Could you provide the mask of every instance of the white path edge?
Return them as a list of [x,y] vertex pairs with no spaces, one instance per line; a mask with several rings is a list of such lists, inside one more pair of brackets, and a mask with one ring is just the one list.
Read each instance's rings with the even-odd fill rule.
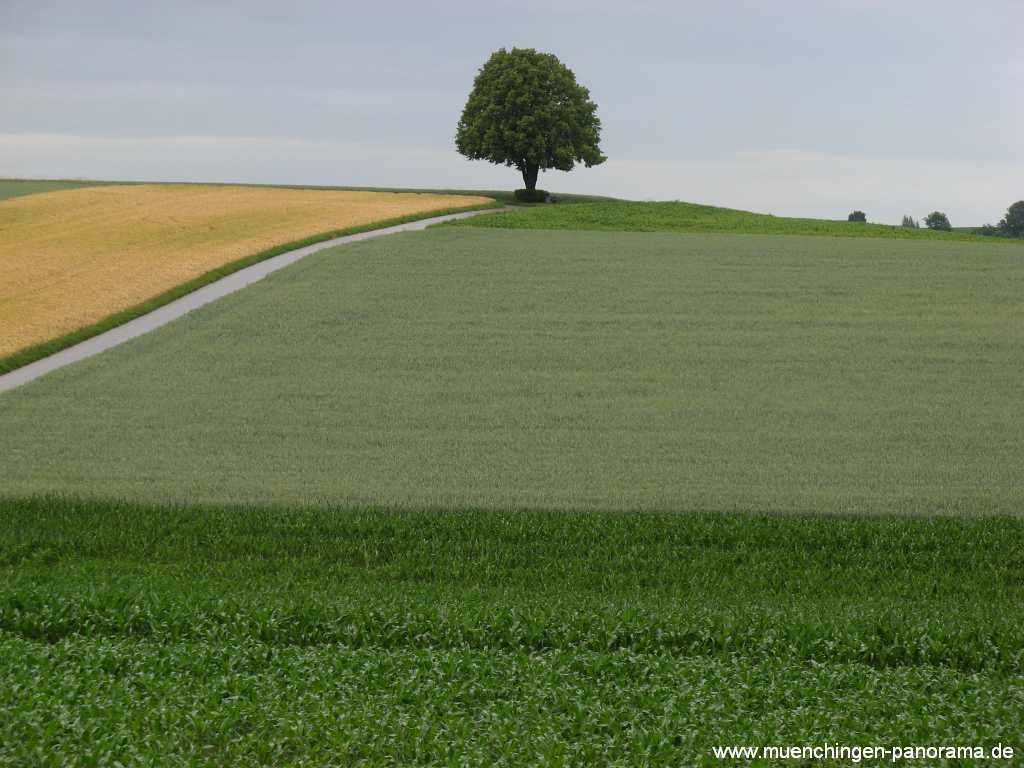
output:
[[93,356],[162,326],[198,308],[239,290],[314,253],[332,247],[396,233],[421,230],[433,224],[493,212],[501,209],[485,209],[438,216],[334,238],[279,254],[225,276],[152,311],[79,343],[0,376],[0,392],[13,389],[57,369]]

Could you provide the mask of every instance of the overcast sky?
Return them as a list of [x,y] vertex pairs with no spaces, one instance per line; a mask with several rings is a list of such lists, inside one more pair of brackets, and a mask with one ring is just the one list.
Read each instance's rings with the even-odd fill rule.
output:
[[543,174],[540,185],[551,190],[601,193],[636,199],[682,199],[787,215],[839,217],[858,207],[874,221],[898,222],[905,212],[920,217],[937,208],[948,213],[955,227],[998,220],[1010,202],[1024,197],[1024,0],[836,0],[720,1],[449,0],[445,2],[187,2],[0,0],[0,176],[292,183],[425,187],[513,188],[522,184],[514,170],[462,159],[453,148],[455,125],[479,65],[498,47],[531,47],[554,53],[589,87],[603,123],[604,166]]

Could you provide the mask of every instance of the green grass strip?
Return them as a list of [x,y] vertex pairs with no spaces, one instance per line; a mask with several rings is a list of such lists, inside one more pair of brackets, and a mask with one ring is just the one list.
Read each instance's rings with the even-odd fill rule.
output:
[[539,205],[519,208],[493,220],[466,222],[452,222],[445,225],[516,229],[656,232],[744,234],[749,235],[806,235],[832,237],[940,241],[944,242],[957,241],[994,244],[1022,244],[1024,240],[982,236],[961,229],[950,232],[911,228],[875,223],[854,223],[843,220],[833,220],[785,217],[683,202],[663,202],[597,201],[587,205]]
[[105,182],[82,180],[40,180],[18,179],[0,179],[0,201],[23,196],[96,186],[104,186],[112,183]]

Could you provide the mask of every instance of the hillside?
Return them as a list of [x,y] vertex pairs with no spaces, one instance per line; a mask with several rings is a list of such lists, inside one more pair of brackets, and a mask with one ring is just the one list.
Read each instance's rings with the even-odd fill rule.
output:
[[920,240],[1023,244],[1024,241],[978,236],[966,231],[943,232],[872,223],[855,223],[839,220],[782,217],[720,207],[681,202],[595,201],[585,205],[567,204],[549,204],[523,207],[500,216],[485,217],[450,225],[481,227],[523,229],[617,231],[803,235],[839,237],[866,237]]

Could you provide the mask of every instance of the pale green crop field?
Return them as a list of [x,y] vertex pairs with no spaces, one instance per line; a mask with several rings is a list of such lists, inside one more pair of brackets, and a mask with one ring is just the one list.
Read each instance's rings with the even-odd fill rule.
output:
[[6,495],[57,493],[151,501],[520,508],[975,514],[1020,512],[1024,495],[1024,416],[1021,411],[1024,263],[1015,249],[951,242],[745,235],[501,231],[481,228],[443,228],[416,235],[390,237],[318,255],[132,343],[0,396],[0,419],[6,434],[0,465]]

